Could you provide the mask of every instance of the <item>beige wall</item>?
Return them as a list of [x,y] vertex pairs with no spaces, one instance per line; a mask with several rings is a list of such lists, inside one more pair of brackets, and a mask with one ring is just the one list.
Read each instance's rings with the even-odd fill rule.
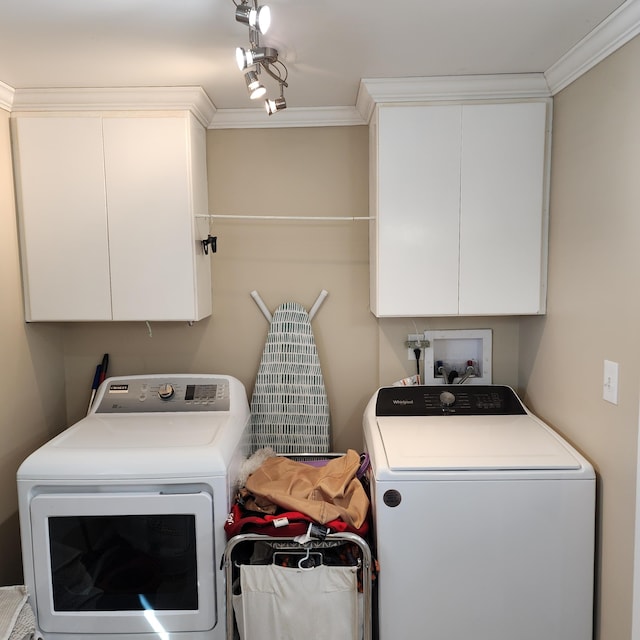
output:
[[[212,317],[191,326],[161,322],[152,326],[152,338],[142,323],[67,325],[65,350],[69,423],[74,422],[85,413],[92,373],[103,352],[109,352],[111,374],[174,372],[221,372],[239,377],[250,396],[269,325],[249,294],[256,289],[272,311],[281,303],[293,299],[309,309],[323,288],[330,293],[312,323],[330,403],[334,450],[361,449],[361,424],[364,407],[376,388],[412,374],[416,365],[408,360],[404,342],[409,332],[443,328],[494,328],[494,381],[517,385],[519,320],[513,318],[491,319],[446,319],[432,320],[392,319],[377,321],[368,310],[368,227],[366,222],[314,222],[250,221],[214,219],[211,233],[218,236],[218,251],[212,259],[214,310]],[[214,214],[289,216],[368,216],[368,134],[366,126],[328,128],[222,130],[208,132],[209,210]]]
[[491,329],[493,346],[492,373],[492,382],[496,384],[506,384],[518,390],[519,351],[519,317],[460,317],[456,318],[387,318],[378,320],[378,347],[380,366],[380,385],[386,385],[415,372],[415,361],[408,362],[407,350],[402,348],[409,333],[421,333],[426,330]]
[[[597,637],[603,640],[628,640],[631,636],[632,583],[639,389],[640,265],[640,173],[640,41],[638,37],[560,93],[554,100],[554,128],[552,164],[548,312],[545,318],[524,320],[521,329],[521,381],[531,407],[572,440],[593,462],[599,474],[599,549],[597,569],[599,575]],[[602,400],[603,362],[606,358],[620,364],[619,404],[615,406]]]
[[[322,288],[330,293],[312,322],[330,403],[335,450],[361,447],[360,424],[364,405],[377,386],[376,324],[368,309],[368,258],[366,222],[337,223],[214,220],[211,230],[218,238],[218,251],[212,258],[214,315],[192,326],[160,322],[152,325],[153,337],[149,337],[144,323],[70,325],[66,332],[69,421],[77,420],[86,409],[91,374],[103,352],[110,352],[110,371],[114,374],[173,372],[216,372],[237,376],[251,393],[269,325],[249,294],[257,289],[271,311],[284,301],[295,300],[310,309]],[[216,214],[323,216],[366,216],[368,183],[367,132],[365,126],[315,129],[212,131],[208,132],[209,212]]]
[[54,434],[57,426],[65,420],[63,353],[62,334],[60,328],[53,326],[25,326],[23,313],[11,159],[8,113],[0,109],[0,293],[2,297],[0,308],[0,386],[3,390],[0,405],[0,431],[2,444],[0,451],[0,533],[0,584],[11,584],[21,582],[15,475],[20,462],[35,448]]
[[[516,385],[518,372],[518,319],[442,319],[436,320],[391,319],[378,322],[368,310],[368,227],[366,222],[304,222],[213,220],[211,233],[218,236],[218,253],[212,258],[214,309],[213,316],[192,326],[168,323],[153,324],[151,338],[144,324],[128,323],[110,325],[105,323],[69,325],[66,332],[67,393],[70,423],[80,418],[86,410],[91,374],[103,351],[111,354],[111,374],[166,372],[220,372],[239,377],[250,395],[269,326],[249,294],[256,289],[272,311],[282,302],[295,299],[309,309],[322,289],[330,292],[313,324],[330,403],[334,449],[361,448],[361,423],[364,407],[376,388],[414,373],[414,363],[407,360],[404,342],[408,333],[441,328],[494,328],[494,381]],[[366,127],[325,128],[209,131],[208,136],[208,163],[211,213],[226,215],[313,216],[368,216],[368,135]]]

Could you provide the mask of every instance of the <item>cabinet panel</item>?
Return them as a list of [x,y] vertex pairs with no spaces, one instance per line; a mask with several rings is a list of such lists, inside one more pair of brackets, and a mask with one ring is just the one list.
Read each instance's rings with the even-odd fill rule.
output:
[[27,320],[199,320],[211,313],[210,256],[205,256],[199,240],[206,237],[206,221],[197,232],[194,213],[207,214],[206,140],[204,128],[187,112],[165,115],[133,114],[51,115],[33,117],[24,115],[14,118],[15,165]]
[[195,289],[196,303],[193,318],[198,320],[212,314],[212,289],[211,272],[213,259],[211,254],[205,254],[199,241],[206,238],[211,230],[208,218],[198,217],[208,215],[208,179],[206,159],[206,130],[201,126],[197,125],[191,116],[190,137],[190,170],[192,202],[192,214],[194,218],[194,240],[196,244],[194,251],[196,285]]
[[457,314],[459,201],[460,187],[460,129],[461,107],[455,106],[380,108],[378,116],[377,169],[377,222],[374,276],[377,281],[377,304],[373,312],[380,316],[402,316],[421,315],[427,310],[434,314]]
[[371,310],[378,316],[498,315],[543,313],[545,309],[546,277],[546,169],[548,161],[547,100],[515,103],[468,103],[453,105],[379,105],[372,140],[372,175],[371,207],[375,220],[371,240]]
[[460,228],[460,272],[459,313],[465,315],[538,313],[544,310],[543,269],[544,180],[546,103],[475,105],[463,107]]
[[195,295],[194,252],[196,247],[192,243],[192,227],[187,120],[183,118],[115,117],[104,119],[104,142],[109,224],[113,310],[113,320],[179,320],[193,317]]
[[101,120],[94,117],[22,117],[13,122],[16,183],[20,227],[22,268],[25,288],[26,321],[107,320],[111,318],[106,206],[102,149]]

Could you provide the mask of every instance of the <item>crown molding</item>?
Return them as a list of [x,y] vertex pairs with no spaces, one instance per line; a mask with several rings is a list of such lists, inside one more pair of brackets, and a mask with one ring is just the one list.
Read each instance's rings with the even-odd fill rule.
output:
[[132,110],[182,110],[189,111],[206,127],[214,116],[216,110],[214,105],[201,87],[127,87],[123,88],[67,88],[15,89],[12,112],[98,111],[119,110],[125,111]]
[[364,121],[369,122],[376,103],[395,103],[461,100],[543,98],[547,98],[551,95],[543,73],[527,73],[525,74],[507,74],[485,75],[419,77],[365,79],[361,80],[356,103],[356,108]]
[[261,128],[319,127],[328,126],[344,126],[367,125],[355,107],[320,107],[318,108],[289,108],[269,116],[264,109],[218,109],[209,125],[208,129]]
[[640,33],[640,0],[628,0],[611,14],[544,73],[553,96],[632,39]]
[[5,110],[11,112],[13,106],[15,90],[8,85],[0,81],[0,108]]

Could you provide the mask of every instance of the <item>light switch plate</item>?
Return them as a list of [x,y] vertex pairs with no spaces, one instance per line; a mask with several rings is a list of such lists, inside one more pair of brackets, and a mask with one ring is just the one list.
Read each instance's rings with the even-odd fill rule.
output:
[[618,404],[618,363],[606,360],[604,362],[603,391],[603,398],[604,400],[613,404]]

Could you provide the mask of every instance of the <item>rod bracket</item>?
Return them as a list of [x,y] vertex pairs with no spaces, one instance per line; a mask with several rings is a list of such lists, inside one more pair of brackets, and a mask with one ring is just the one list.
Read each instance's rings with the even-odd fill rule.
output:
[[209,234],[207,238],[201,241],[203,250],[206,255],[208,255],[210,249],[212,253],[216,253],[217,249],[217,237],[213,236]]

